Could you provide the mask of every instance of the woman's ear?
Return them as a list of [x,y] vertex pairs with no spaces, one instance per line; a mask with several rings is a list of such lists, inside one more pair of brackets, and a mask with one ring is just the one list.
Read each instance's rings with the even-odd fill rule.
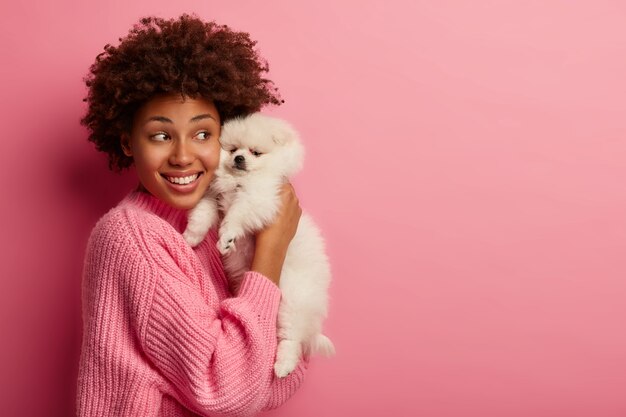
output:
[[126,133],[122,133],[120,141],[122,149],[125,155],[129,157],[132,157],[132,152],[130,136]]

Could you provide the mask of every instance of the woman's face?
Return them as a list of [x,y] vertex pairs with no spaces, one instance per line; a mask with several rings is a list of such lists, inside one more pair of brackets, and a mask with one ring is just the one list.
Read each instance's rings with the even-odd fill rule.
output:
[[171,206],[181,209],[190,209],[198,203],[209,184],[219,163],[220,145],[218,140],[220,133],[220,119],[216,108],[212,102],[203,98],[192,99],[187,97],[183,99],[180,94],[156,96],[143,105],[135,114],[131,134],[122,136],[122,147],[126,155],[132,157],[141,185],[150,193]]

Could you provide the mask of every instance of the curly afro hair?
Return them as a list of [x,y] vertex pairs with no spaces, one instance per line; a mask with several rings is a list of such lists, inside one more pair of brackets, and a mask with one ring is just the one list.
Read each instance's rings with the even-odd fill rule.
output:
[[280,105],[283,101],[271,81],[262,76],[269,71],[268,63],[258,55],[255,49],[256,41],[251,40],[248,33],[232,31],[228,26],[204,21],[193,15],[184,14],[178,18],[167,20],[155,17],[145,17],[135,24],[126,37],[119,39],[120,43],[117,47],[107,44],[90,69],[90,73],[84,78],[89,93],[83,101],[88,102],[88,110],[80,122],[90,130],[89,140],[95,143],[97,149],[108,154],[110,170],[119,171],[132,165],[132,159],[123,153],[120,141],[122,133],[131,131],[134,114],[146,102],[160,94],[180,94],[184,97],[196,98],[200,97],[212,100],[220,115],[222,123],[232,118],[258,111],[266,104]]

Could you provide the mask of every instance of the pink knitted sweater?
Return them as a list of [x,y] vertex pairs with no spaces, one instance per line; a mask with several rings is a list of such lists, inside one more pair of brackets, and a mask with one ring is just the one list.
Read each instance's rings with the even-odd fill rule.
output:
[[302,383],[306,367],[305,361],[287,378],[278,379],[272,374],[276,348],[276,324],[280,293],[278,287],[260,273],[248,272],[236,297],[230,294],[218,251],[215,246],[216,234],[214,229],[198,247],[192,249],[182,238],[187,216],[185,211],[174,209],[147,193],[134,191],[97,223],[89,239],[84,268],[82,292],[83,312],[83,337],[77,389],[77,410],[80,417],[167,416],[247,416],[278,406],[287,400]]

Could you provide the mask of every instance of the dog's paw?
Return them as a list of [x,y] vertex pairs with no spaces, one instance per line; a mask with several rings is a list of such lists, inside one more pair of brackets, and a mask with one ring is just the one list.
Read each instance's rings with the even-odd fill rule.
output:
[[300,359],[301,347],[299,342],[284,339],[279,342],[277,352],[276,361],[274,365],[274,372],[277,377],[282,378],[290,374],[296,367]]
[[183,237],[187,243],[189,243],[190,246],[194,247],[201,243],[204,240],[205,236],[204,234],[193,231],[189,229],[188,229],[183,233]]
[[235,240],[236,240],[235,236],[228,233],[224,233],[226,234],[221,235],[219,240],[217,243],[217,247],[219,251],[223,256],[231,252],[236,250],[235,244]]
[[274,366],[274,371],[275,375],[279,378],[283,378],[289,375],[295,368],[298,362],[294,363],[282,363],[276,362]]

